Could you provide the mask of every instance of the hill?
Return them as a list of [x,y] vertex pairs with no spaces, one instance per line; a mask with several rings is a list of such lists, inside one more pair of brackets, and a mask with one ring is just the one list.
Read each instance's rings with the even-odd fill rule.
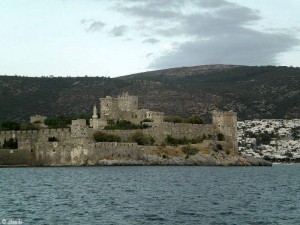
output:
[[238,111],[238,119],[271,118],[300,118],[300,68],[267,66],[209,65],[207,66],[185,67],[154,71],[114,78],[100,77],[69,77],[65,78],[59,77],[40,77],[0,76],[0,121],[7,119],[13,119],[28,120],[30,115],[39,114],[50,116],[65,114],[77,116],[91,112],[93,105],[99,103],[99,98],[108,95],[115,96],[125,91],[139,96],[139,107],[164,112],[168,115],[183,115],[200,114],[206,116],[214,109]]

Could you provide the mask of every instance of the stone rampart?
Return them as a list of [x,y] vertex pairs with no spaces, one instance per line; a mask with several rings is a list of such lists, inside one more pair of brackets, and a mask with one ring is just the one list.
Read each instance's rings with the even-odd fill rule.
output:
[[5,139],[8,141],[11,138],[17,138],[19,143],[20,142],[24,142],[29,140],[33,142],[48,142],[48,138],[50,137],[54,137],[58,138],[59,141],[64,141],[69,139],[71,135],[70,129],[68,128],[64,128],[62,129],[50,129],[32,130],[12,131],[0,131],[0,148],[3,144]]
[[212,125],[208,124],[199,124],[177,123],[170,123],[166,122],[162,123],[154,123],[148,122],[147,124],[151,126],[150,128],[138,130],[103,130],[105,132],[117,135],[121,137],[122,141],[130,141],[133,134],[138,131],[142,131],[145,134],[149,135],[155,139],[155,144],[162,144],[167,136],[170,135],[176,138],[180,138],[185,137],[189,139],[200,137],[203,137],[204,133],[207,136],[212,134],[212,138],[215,138],[216,132]]
[[26,166],[33,165],[33,158],[31,152],[28,150],[10,149],[0,149],[0,166]]
[[67,166],[90,165],[97,165],[101,160],[106,159],[122,159],[137,160],[141,157],[143,148],[142,150],[136,143],[127,143],[105,142],[100,142],[96,143],[90,142],[86,142],[84,139],[71,142],[38,142],[36,143],[33,151],[36,156],[36,166]]

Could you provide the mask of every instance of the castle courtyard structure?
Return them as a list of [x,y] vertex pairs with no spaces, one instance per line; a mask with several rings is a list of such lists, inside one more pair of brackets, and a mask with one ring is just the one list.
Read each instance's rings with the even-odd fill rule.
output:
[[98,118],[98,113],[96,105],[94,106],[93,111],[93,115],[90,123],[94,129],[102,129],[107,125],[107,121],[111,120],[115,121],[122,120],[126,120],[131,122],[135,124],[139,124],[144,121],[150,121],[156,123],[162,123],[163,121],[164,113],[160,112],[151,111],[148,109],[138,109],[138,96],[129,95],[128,92],[124,92],[116,98],[109,96],[104,97],[106,98],[100,98],[100,118]]

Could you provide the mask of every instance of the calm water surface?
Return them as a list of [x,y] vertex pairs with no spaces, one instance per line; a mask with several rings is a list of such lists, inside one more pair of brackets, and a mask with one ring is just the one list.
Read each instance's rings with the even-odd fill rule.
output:
[[0,225],[3,218],[7,221],[20,219],[25,224],[171,224],[287,224],[300,224],[300,165],[278,165],[271,167],[119,167],[87,167],[47,168],[0,168]]

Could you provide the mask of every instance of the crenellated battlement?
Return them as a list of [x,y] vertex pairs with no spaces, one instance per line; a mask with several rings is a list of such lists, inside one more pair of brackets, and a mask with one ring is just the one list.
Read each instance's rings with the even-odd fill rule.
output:
[[114,142],[97,142],[95,146],[98,147],[106,147],[110,146],[119,147],[137,147],[137,143],[130,143],[120,142],[122,143]]
[[1,131],[0,134],[0,145],[1,147],[4,142],[4,140],[8,140],[11,138],[15,138],[19,141],[21,142],[27,140],[25,141],[31,140],[34,142],[40,141],[43,142],[47,142],[49,137],[55,137],[59,139],[61,141],[63,141],[71,137],[71,132],[70,128],[60,128],[58,129],[48,129],[32,130],[28,130],[8,131]]

